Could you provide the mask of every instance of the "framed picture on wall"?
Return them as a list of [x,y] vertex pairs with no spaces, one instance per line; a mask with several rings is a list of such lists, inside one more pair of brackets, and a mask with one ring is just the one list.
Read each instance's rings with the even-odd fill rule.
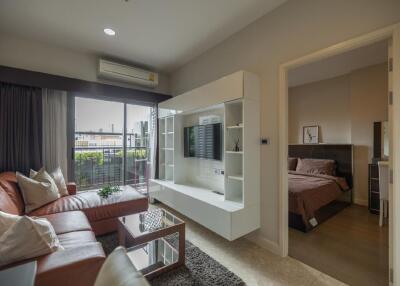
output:
[[303,144],[318,144],[319,142],[319,126],[315,125],[316,126],[304,126],[303,129]]

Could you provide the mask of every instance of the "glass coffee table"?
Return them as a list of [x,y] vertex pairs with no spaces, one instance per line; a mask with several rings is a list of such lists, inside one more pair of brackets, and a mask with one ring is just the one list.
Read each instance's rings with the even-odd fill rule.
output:
[[160,274],[185,264],[185,222],[162,208],[158,208],[144,212],[121,217],[118,220],[118,234],[119,244],[127,248],[127,252],[130,259],[135,266],[146,278],[150,279]]

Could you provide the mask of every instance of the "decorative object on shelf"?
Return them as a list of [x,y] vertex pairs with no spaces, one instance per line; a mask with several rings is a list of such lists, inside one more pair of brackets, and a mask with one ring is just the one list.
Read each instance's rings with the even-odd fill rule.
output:
[[239,152],[240,150],[239,146],[239,142],[240,138],[237,138],[236,143],[235,141],[235,145],[233,149],[234,152]]
[[304,126],[303,129],[303,144],[318,144],[319,142],[319,126]]
[[108,186],[106,186],[102,188],[97,192],[99,196],[103,198],[107,198],[113,194],[122,191],[118,186],[106,185]]
[[149,211],[139,214],[139,218],[140,222],[139,227],[141,232],[149,231],[149,232],[163,228],[165,225],[163,220],[164,216],[162,209],[154,209],[156,210]]
[[238,123],[237,126],[242,127],[243,127],[243,123]]

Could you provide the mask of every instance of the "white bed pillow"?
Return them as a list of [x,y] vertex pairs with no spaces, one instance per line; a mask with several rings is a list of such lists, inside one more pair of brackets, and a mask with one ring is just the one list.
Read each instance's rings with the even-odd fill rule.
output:
[[0,236],[0,266],[3,266],[15,262],[44,255],[58,250],[62,250],[63,248],[60,244],[58,239],[52,226],[48,220],[43,218],[38,218],[34,219],[27,216],[22,216],[18,221],[13,224],[4,234]]
[[[65,180],[60,167],[57,167],[55,170],[50,173],[50,175],[54,181],[57,187],[60,194],[60,196],[65,196],[69,195],[65,181]],[[38,172],[31,169],[30,172],[30,178],[34,178],[38,173]],[[45,169],[43,168],[42,167],[39,171],[39,172]]]
[[21,218],[21,216],[15,215],[0,211],[0,236],[1,236],[15,223]]
[[37,173],[37,175],[33,178],[29,178],[18,172],[16,173],[17,181],[21,191],[25,204],[25,212],[28,213],[44,205],[56,200],[60,197],[57,187],[50,175],[44,170]]

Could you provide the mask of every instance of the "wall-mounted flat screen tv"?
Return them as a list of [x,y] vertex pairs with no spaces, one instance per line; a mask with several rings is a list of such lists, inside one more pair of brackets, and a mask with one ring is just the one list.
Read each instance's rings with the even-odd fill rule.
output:
[[214,124],[200,125],[188,127],[184,127],[184,157],[192,157],[210,159],[218,160],[222,160],[222,123],[216,123]]

